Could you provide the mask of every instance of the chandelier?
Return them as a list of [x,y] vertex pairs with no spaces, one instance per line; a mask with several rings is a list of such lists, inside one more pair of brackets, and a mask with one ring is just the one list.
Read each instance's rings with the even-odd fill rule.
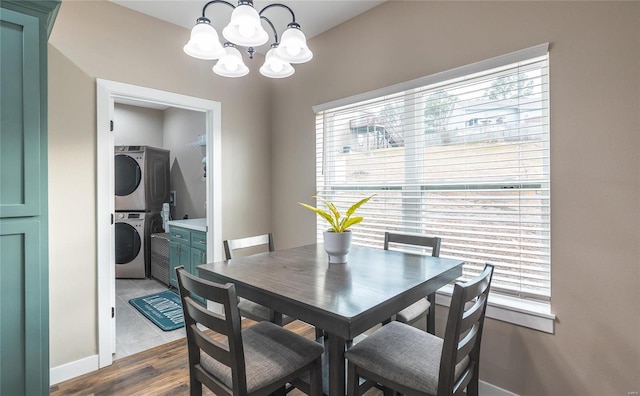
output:
[[[214,0],[206,3],[202,10],[202,16],[198,18],[191,32],[190,39],[183,49],[185,53],[197,59],[212,60],[218,60],[212,69],[216,74],[226,77],[241,77],[249,74],[249,68],[244,64],[242,56],[237,46],[247,47],[246,51],[249,55],[249,59],[253,59],[255,47],[268,43],[269,35],[262,26],[262,19],[271,27],[274,37],[274,41],[265,56],[265,62],[259,70],[262,75],[272,78],[283,78],[292,75],[295,71],[291,64],[304,63],[312,59],[313,55],[306,43],[306,38],[299,25],[295,20],[295,15],[289,7],[283,4],[275,3],[265,6],[259,13],[253,6],[253,0],[239,0],[237,6],[223,0]],[[226,42],[221,44],[217,32],[205,14],[206,9],[213,4],[224,4],[234,9],[229,22],[222,32]],[[279,42],[275,26],[263,13],[272,7],[279,7],[287,10],[291,13],[292,21],[288,25]]]

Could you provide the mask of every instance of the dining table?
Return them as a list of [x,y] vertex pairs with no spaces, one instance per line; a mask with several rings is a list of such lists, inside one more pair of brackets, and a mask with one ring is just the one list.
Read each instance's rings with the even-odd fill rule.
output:
[[328,356],[328,383],[325,388],[330,396],[344,395],[346,378],[344,352],[348,341],[390,318],[396,313],[461,276],[463,261],[455,259],[434,257],[427,255],[353,245],[349,253],[347,262],[341,264],[329,263],[323,244],[319,243],[204,264],[197,267],[200,277],[219,283],[234,283],[238,295],[270,308],[276,312],[293,317],[323,330],[326,335],[325,352]]

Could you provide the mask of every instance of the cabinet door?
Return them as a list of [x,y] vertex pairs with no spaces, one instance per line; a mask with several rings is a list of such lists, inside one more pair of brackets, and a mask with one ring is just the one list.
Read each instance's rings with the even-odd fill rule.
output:
[[[196,247],[190,247],[191,255],[191,269],[188,271],[192,274],[198,276],[198,272],[197,267],[198,265],[206,263],[206,251]],[[195,299],[199,301],[206,306],[206,300],[203,298],[198,296],[194,296]],[[192,241],[193,243],[193,238]]]
[[44,330],[48,327],[47,317],[38,309],[32,309],[39,306],[48,293],[46,274],[40,265],[41,239],[41,223],[36,217],[23,219],[0,219],[0,361],[7,364],[0,364],[0,395],[33,395],[48,394],[48,372],[43,369],[48,370],[48,332]]
[[203,250],[199,248],[193,247],[191,247],[191,268],[190,273],[195,274],[193,275],[198,275],[197,266],[206,263],[206,250]]
[[191,273],[191,266],[190,247],[187,245],[173,241],[169,241],[169,274],[170,284],[175,287],[178,288],[177,277],[175,272],[175,268],[180,266],[184,266],[187,271]]
[[192,259],[191,260],[192,268],[191,273],[198,276],[197,266],[206,263],[206,247],[206,232],[192,231],[191,234],[191,247],[192,251],[191,255]]
[[0,217],[5,218],[9,217],[36,216],[40,214],[41,163],[40,142],[41,136],[40,99],[39,20],[35,17],[22,14],[3,8],[0,12],[0,75],[2,83],[0,87],[0,128],[1,132],[0,137]]

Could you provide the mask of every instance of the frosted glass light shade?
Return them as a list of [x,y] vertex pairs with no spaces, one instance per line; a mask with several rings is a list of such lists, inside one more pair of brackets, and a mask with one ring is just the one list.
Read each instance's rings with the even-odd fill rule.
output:
[[283,34],[276,52],[279,58],[291,63],[304,63],[312,59],[313,54],[309,49],[306,42],[306,38],[303,32],[298,27],[294,27],[290,26]]
[[226,52],[220,42],[216,30],[211,26],[209,22],[203,22],[199,21],[192,29],[190,39],[183,49],[186,54],[195,58],[208,60],[217,59],[226,54]]
[[213,71],[220,76],[229,77],[241,77],[247,75],[249,72],[249,68],[244,63],[240,52],[235,47],[225,47],[226,55],[221,57],[213,68]]
[[238,45],[249,47],[258,46],[266,43],[269,37],[268,34],[261,25],[260,17],[257,11],[250,5],[243,4],[236,7],[233,12],[229,24],[223,30],[223,35],[228,41]]
[[295,71],[293,67],[287,62],[278,57],[276,53],[276,49],[272,47],[267,53],[265,57],[265,62],[260,69],[260,73],[265,76],[271,78],[284,78],[292,75]]

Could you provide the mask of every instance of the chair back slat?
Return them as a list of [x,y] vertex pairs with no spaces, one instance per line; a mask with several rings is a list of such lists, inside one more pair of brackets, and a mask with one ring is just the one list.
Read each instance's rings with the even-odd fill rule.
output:
[[473,378],[473,374],[475,366],[475,363],[471,362],[460,375],[456,381],[452,390],[452,394],[457,395],[464,395],[464,391],[467,386]]
[[192,326],[193,333],[195,337],[195,344],[208,355],[227,366],[231,366],[233,363],[232,358],[227,346],[215,341],[207,334],[195,325]]
[[469,330],[464,336],[462,340],[460,340],[458,344],[457,351],[456,364],[460,362],[466,358],[474,347],[478,336],[479,327],[477,324]]
[[486,267],[482,274],[477,278],[468,282],[465,286],[463,290],[463,299],[465,303],[477,298],[485,293],[488,289],[490,285],[491,278],[485,278],[483,275],[486,270]]
[[389,250],[391,244],[396,244],[417,246],[431,248],[431,255],[434,257],[439,257],[440,252],[441,238],[437,237],[430,237],[425,235],[419,234],[385,232],[384,249]]
[[265,234],[249,237],[234,239],[224,240],[223,243],[225,254],[226,261],[233,258],[233,252],[234,250],[250,248],[265,245],[270,252],[274,251],[274,246],[273,237],[272,233]]
[[[470,380],[478,377],[478,373],[480,350],[480,343],[484,322],[487,302],[493,271],[493,265],[487,264],[482,272],[477,278],[465,283],[457,283],[454,287],[445,333],[439,373],[438,395],[448,395],[455,394],[457,388],[460,393]],[[467,366],[457,379],[455,373],[456,365],[464,360],[468,358]],[[477,300],[472,304],[467,304],[474,299]]]
[[214,312],[212,312],[206,309],[196,301],[187,296],[186,301],[186,307],[189,311],[189,314],[195,321],[216,332],[228,336],[229,328],[227,321],[220,315]]
[[482,296],[474,302],[473,306],[469,307],[464,313],[460,326],[460,332],[463,333],[470,329],[479,321],[481,316],[483,312],[484,300],[484,296]]
[[[223,285],[211,282],[205,281],[207,283],[203,283],[204,280],[193,276],[184,276],[182,280],[187,296],[191,297],[193,295],[199,296],[207,300],[213,301],[224,305],[229,303],[229,289],[234,286],[230,284]],[[209,286],[213,284],[213,288]],[[186,275],[191,275],[187,273]]]
[[[237,305],[237,296],[234,285],[229,283],[224,285],[202,279],[188,273],[181,266],[176,269],[186,328],[190,366],[200,366],[200,349],[222,364],[231,367],[233,390],[239,394],[247,394],[246,369],[241,332],[241,319]],[[223,305],[223,317],[207,309],[193,299],[195,295]],[[198,371],[201,381],[219,389],[228,389],[220,379],[216,378],[201,368]],[[226,336],[228,349],[223,348],[220,342],[216,341],[208,334],[198,328],[197,323]]]

